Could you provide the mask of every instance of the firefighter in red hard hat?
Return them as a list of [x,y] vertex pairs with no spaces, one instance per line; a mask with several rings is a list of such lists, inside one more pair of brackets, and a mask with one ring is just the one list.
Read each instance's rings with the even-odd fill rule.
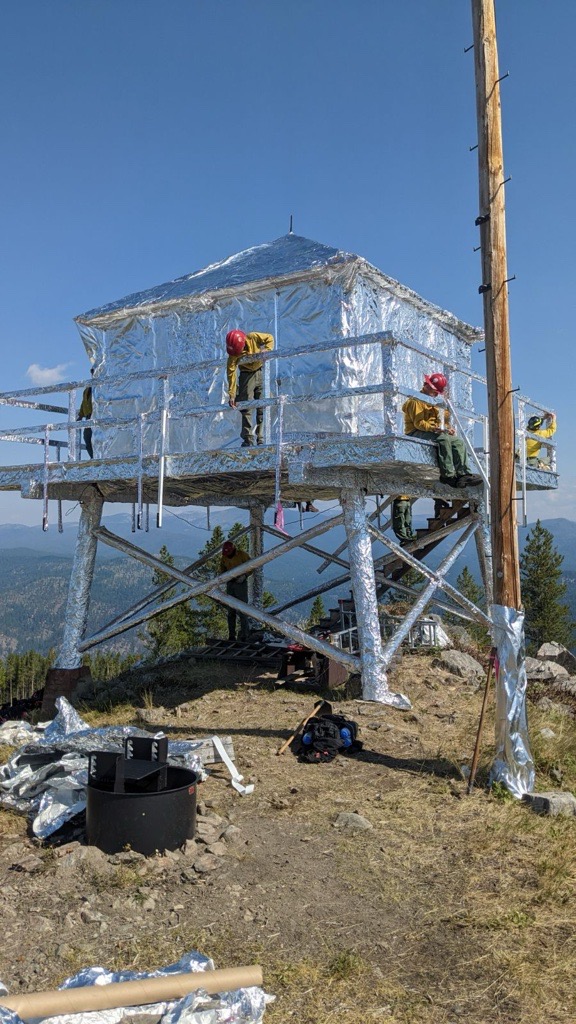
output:
[[[404,417],[404,431],[408,436],[436,442],[441,483],[460,488],[474,486],[482,482],[482,477],[470,473],[465,443],[455,435],[455,430],[450,424],[448,411],[444,411],[444,425],[441,421],[438,406],[415,397],[410,397],[402,406]],[[432,397],[438,397],[444,394],[449,382],[443,373],[425,374],[421,394]]]
[[[229,398],[229,405],[236,409],[236,399],[241,402],[257,400],[262,397],[262,360],[257,358],[259,352],[272,351],[274,347],[274,339],[271,334],[256,332],[245,333],[237,328],[228,332],[226,336],[226,349],[228,354],[227,367],[227,375]],[[241,428],[242,447],[246,447],[263,444],[263,408],[256,408],[256,422],[254,431],[254,408],[241,410],[242,423]],[[257,357],[239,365],[239,358],[246,355],[253,355]]]
[[[228,540],[223,544],[219,570],[222,574],[250,560],[250,555],[242,549],[237,547],[233,541]],[[249,633],[248,620],[247,616],[230,607],[227,610],[228,632],[228,639],[232,641],[236,639],[236,620],[238,614],[240,622],[239,640],[247,640]],[[226,593],[248,604],[248,578],[250,572],[234,578],[226,584]]]

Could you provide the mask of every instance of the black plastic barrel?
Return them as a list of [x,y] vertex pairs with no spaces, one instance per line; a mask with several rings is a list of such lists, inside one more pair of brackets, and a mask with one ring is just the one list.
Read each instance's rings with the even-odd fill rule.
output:
[[198,776],[191,770],[168,765],[166,769],[166,787],[156,792],[151,791],[114,793],[109,784],[90,781],[87,790],[86,827],[88,845],[93,845],[109,855],[129,848],[145,855],[176,849],[187,840],[194,838],[196,822],[196,795]]

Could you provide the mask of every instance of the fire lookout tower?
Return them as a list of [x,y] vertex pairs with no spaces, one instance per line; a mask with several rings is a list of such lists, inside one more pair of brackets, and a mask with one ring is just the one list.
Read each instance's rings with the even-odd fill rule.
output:
[[[3,429],[0,441],[40,445],[40,461],[0,466],[0,487],[42,502],[45,529],[51,501],[77,500],[82,508],[62,639],[50,694],[72,692],[83,652],[174,603],[203,593],[362,675],[363,698],[409,708],[408,698],[390,691],[385,670],[418,616],[430,602],[488,626],[488,617],[447,583],[446,575],[468,540],[474,537],[488,597],[491,583],[487,514],[490,473],[484,378],[471,370],[471,347],[482,339],[481,332],[427,301],[361,258],[290,233],[272,242],[253,247],[199,271],[85,313],[75,319],[94,372],[91,379],[0,395],[0,404],[62,415],[53,422]],[[164,506],[235,506],[249,511],[250,562],[206,583],[194,575],[198,562],[179,572],[100,526],[104,502],[134,504],[136,528],[143,528],[146,507],[156,505],[156,525],[161,528]],[[85,633],[96,549],[99,540],[168,573],[180,587],[177,597],[163,602],[161,587],[89,638]],[[438,371],[448,376],[450,419],[467,446],[470,461],[485,485],[456,491],[440,482],[434,443],[404,435],[401,408],[407,397],[418,395],[424,376]],[[253,404],[264,408],[264,444],[240,448],[240,412],[228,407],[224,338],[229,329],[236,328],[273,334],[275,350],[264,354],[263,397]],[[319,573],[329,565],[340,566],[343,574],[314,586],[283,605],[263,610],[263,565],[301,546],[320,557]],[[302,631],[282,615],[287,608],[350,580],[355,617],[344,642],[332,642]],[[544,410],[527,397],[516,394],[517,490],[525,512],[527,490],[557,488],[554,445],[548,442],[549,460],[536,468],[525,461],[525,439],[529,415]],[[450,506],[404,548],[387,536],[386,511],[397,495],[445,500]],[[290,538],[270,522],[280,502],[312,500],[338,500],[339,512]],[[388,589],[411,593],[401,576],[416,567],[427,584],[393,635],[382,641],[378,599]],[[252,602],[249,607],[226,593],[225,583],[248,568],[253,570]],[[315,538],[343,524],[347,542],[331,552],[315,547]],[[92,420],[77,421],[82,388],[92,385]],[[450,550],[434,570],[426,564],[427,553],[448,537]],[[82,458],[82,432],[92,428],[93,459]],[[375,498],[377,511],[368,513],[367,498]],[[52,404],[55,395],[67,396],[62,405]]]

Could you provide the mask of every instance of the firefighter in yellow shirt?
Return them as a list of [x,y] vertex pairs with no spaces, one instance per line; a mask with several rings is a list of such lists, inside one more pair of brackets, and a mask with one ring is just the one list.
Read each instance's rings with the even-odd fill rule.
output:
[[[531,432],[544,439],[552,438],[556,431],[556,416],[551,413],[547,413],[542,416],[534,415],[528,420],[527,429]],[[541,458],[540,455],[541,443],[534,438],[526,438],[526,461],[527,465],[535,468],[541,468],[550,469],[550,458],[548,454]]]
[[[236,399],[241,402],[257,400],[262,397],[262,388],[263,376],[262,371],[263,361],[257,357],[260,352],[274,350],[274,338],[271,334],[256,332],[245,333],[235,328],[226,334],[226,349],[228,354],[227,367],[227,377],[230,407],[236,408]],[[254,432],[254,408],[242,409],[241,414],[242,421],[241,428],[242,447],[246,447],[263,444],[263,409],[259,407],[256,410],[256,423]],[[239,359],[246,355],[254,355],[256,358],[238,365]]]
[[[232,541],[228,540],[223,544],[219,572],[223,573],[237,567],[250,560],[250,555],[245,551],[237,547]],[[236,640],[236,620],[238,615],[240,621],[239,640],[246,640],[249,634],[248,617],[230,606],[227,610],[228,632],[228,639],[232,641]],[[248,604],[248,577],[250,571],[244,575],[238,576],[226,583],[226,593]]]
[[[444,413],[444,424],[442,426],[438,406],[411,396],[402,407],[404,418],[404,432],[409,436],[434,441],[437,446],[437,455],[440,472],[440,482],[453,487],[465,487],[474,486],[482,482],[482,478],[470,472],[465,444],[455,433],[454,429],[449,423],[449,413]],[[447,387],[448,381],[443,373],[434,373],[425,377],[421,391],[424,395],[437,397],[442,395]]]

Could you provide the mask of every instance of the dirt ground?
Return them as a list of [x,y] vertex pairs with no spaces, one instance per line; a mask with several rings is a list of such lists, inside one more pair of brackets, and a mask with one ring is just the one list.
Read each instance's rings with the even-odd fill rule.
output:
[[[540,818],[506,794],[478,788],[468,797],[460,767],[470,764],[481,699],[478,688],[432,667],[430,658],[406,656],[395,671],[392,685],[411,696],[413,712],[353,701],[340,702],[336,710],[359,721],[364,750],[356,756],[321,765],[300,764],[290,752],[277,757],[279,745],[312,706],[317,695],[274,688],[272,675],[254,678],[245,670],[182,664],[148,674],[142,683],[141,719],[132,703],[81,712],[94,724],[146,720],[176,738],[232,735],[238,769],[256,786],[253,794],[242,798],[231,788],[228,774],[220,764],[200,788],[199,828],[204,837],[185,852],[145,859],[128,851],[115,857],[86,853],[81,829],[65,833],[66,845],[42,844],[29,838],[25,819],[0,810],[0,912],[4,933],[0,962],[0,979],[11,992],[50,988],[84,965],[150,970],[196,947],[222,967],[259,962],[263,965],[266,990],[277,997],[264,1018],[271,1023],[348,1024],[377,1021],[405,1024],[538,1024],[576,1020],[574,911],[576,819]],[[574,788],[574,719],[533,711],[531,725],[541,789]],[[356,812],[370,823],[364,830],[336,825],[340,812]],[[492,724],[488,723],[479,781],[490,761]],[[202,855],[205,870],[194,867]],[[543,726],[554,734],[543,739]]]

